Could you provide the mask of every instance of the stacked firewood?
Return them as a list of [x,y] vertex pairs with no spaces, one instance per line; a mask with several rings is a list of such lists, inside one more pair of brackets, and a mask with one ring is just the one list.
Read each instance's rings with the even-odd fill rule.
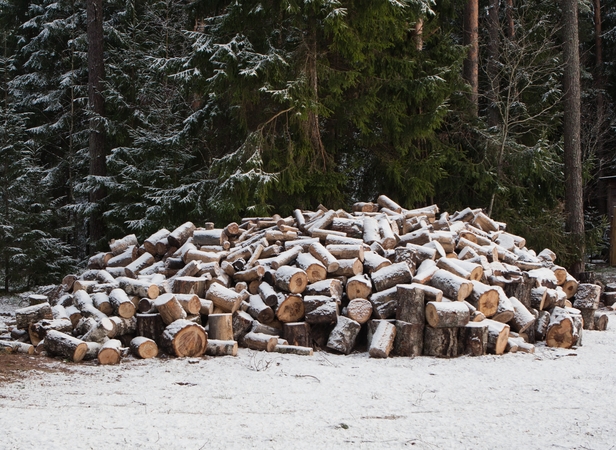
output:
[[[294,210],[292,217],[250,217],[218,229],[210,222],[199,228],[189,221],[173,230],[161,229],[140,244],[134,234],[111,242],[109,251],[92,256],[84,273],[65,277],[61,286],[48,297],[31,298],[31,305],[16,312],[16,331],[36,349],[76,361],[96,357],[102,365],[117,363],[129,352],[141,359],[156,356],[160,349],[173,356],[236,355],[238,344],[251,349],[310,355],[315,348],[344,353],[365,349],[374,357],[430,355],[440,357],[493,354],[518,351],[533,352],[536,341],[544,340],[548,346],[569,348],[581,344],[582,329],[606,329],[607,313],[599,311],[601,288],[594,284],[580,284],[563,268],[555,264],[556,255],[547,249],[537,253],[525,247],[525,239],[507,232],[505,224],[491,219],[482,210],[468,208],[451,215],[435,206],[406,210],[384,195],[374,203],[355,203],[352,213],[320,207],[317,211]],[[4,342],[3,346],[25,351],[24,344]]]

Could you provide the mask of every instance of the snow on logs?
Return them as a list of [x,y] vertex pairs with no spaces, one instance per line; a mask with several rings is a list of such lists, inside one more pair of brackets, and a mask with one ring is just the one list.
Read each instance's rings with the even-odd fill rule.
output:
[[248,217],[221,228],[187,222],[171,230],[163,229],[147,237],[141,246],[134,234],[112,241],[109,249],[90,258],[87,270],[79,275],[67,275],[52,296],[32,296],[31,306],[17,310],[15,336],[0,345],[6,351],[32,351],[27,341],[50,354],[74,361],[97,358],[100,364],[118,364],[127,354],[146,359],[163,352],[180,357],[237,355],[238,344],[255,350],[310,355],[315,348],[346,354],[363,349],[373,358],[428,355],[438,357],[477,356],[518,351],[534,352],[534,343],[545,340],[549,346],[570,348],[580,344],[583,329],[604,330],[609,319],[600,307],[616,303],[616,292],[602,293],[599,286],[579,283],[554,261],[558,258],[549,248],[537,253],[527,248],[525,239],[505,231],[505,225],[474,209],[439,214],[437,205],[409,210],[383,195],[374,203],[356,203],[350,212],[320,208],[316,211],[294,210],[292,216]]

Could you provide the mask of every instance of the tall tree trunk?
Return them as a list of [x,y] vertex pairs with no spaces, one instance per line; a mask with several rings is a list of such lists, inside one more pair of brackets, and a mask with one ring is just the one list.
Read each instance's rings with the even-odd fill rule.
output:
[[[90,164],[89,175],[94,176],[106,176],[105,130],[103,120],[105,113],[105,106],[102,94],[104,75],[103,42],[103,11],[102,0],[87,0],[87,25],[88,47],[88,89],[90,120],[89,148]],[[90,253],[93,253],[97,243],[104,235],[104,227],[101,207],[100,203],[106,194],[104,188],[97,188],[90,191],[89,201],[95,205],[91,214],[89,227],[90,235]]]
[[605,119],[605,111],[603,91],[605,87],[605,82],[603,73],[602,40],[602,25],[601,0],[593,0],[594,6],[594,22],[595,44],[595,88],[597,92],[596,102],[598,127],[597,136],[597,154],[601,156],[603,145],[603,135]]
[[576,260],[570,269],[574,277],[584,270],[584,254],[585,250],[584,235],[583,194],[581,144],[581,99],[578,18],[578,9],[577,0],[561,0],[563,26],[562,30],[563,36],[564,78],[563,82],[564,92],[564,159],[565,181],[565,207],[567,231],[571,233],[572,242],[575,247],[576,255]]
[[513,0],[507,0],[506,14],[507,28],[507,37],[511,39],[515,36],[515,27],[513,15]]
[[489,103],[488,108],[488,125],[495,128],[500,122],[499,109],[495,104],[497,100],[500,87],[500,79],[498,75],[498,63],[500,56],[499,48],[500,40],[500,25],[499,18],[500,0],[490,0],[488,12],[488,32],[489,40],[487,49],[488,51],[488,65],[487,69],[490,87],[489,86],[488,99]]
[[463,75],[465,80],[469,83],[471,89],[470,98],[473,116],[478,116],[478,84],[479,62],[478,20],[478,12],[479,14],[478,0],[467,0],[464,13],[464,45],[468,47],[468,53],[464,63]]
[[318,111],[314,109],[319,102],[318,95],[318,83],[317,62],[318,58],[317,43],[317,25],[315,16],[310,16],[308,23],[307,50],[306,65],[306,72],[309,85],[312,95],[312,104],[308,113],[308,119],[306,123],[306,132],[312,149],[315,153],[316,157],[322,159],[323,170],[326,170],[327,163],[326,152],[321,137]]

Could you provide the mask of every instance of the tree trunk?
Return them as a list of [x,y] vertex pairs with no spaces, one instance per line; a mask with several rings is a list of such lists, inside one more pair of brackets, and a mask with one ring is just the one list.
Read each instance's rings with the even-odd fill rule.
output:
[[575,252],[576,260],[573,264],[570,271],[572,275],[576,276],[584,270],[584,253],[585,249],[584,232],[583,191],[581,141],[581,98],[578,17],[578,4],[576,0],[561,0],[562,13],[563,57],[565,66],[563,74],[564,100],[564,118],[563,122],[564,148],[565,198],[566,228],[571,234],[571,242]]
[[166,328],[162,335],[161,348],[170,354],[179,357],[191,357],[202,356],[205,352],[207,344],[207,334],[202,326],[186,320],[181,319],[175,321]]
[[[89,172],[90,176],[102,177],[106,176],[105,131],[104,127],[105,107],[104,98],[102,94],[104,75],[104,60],[103,7],[103,0],[87,0],[87,7],[88,66],[88,92],[89,108],[91,116],[90,121],[89,147],[90,167]],[[89,201],[95,205],[90,217],[89,229],[90,233],[91,253],[93,254],[97,243],[104,235],[103,211],[100,202],[105,198],[105,191],[103,187],[98,187],[91,190]]]
[[475,118],[478,114],[478,85],[479,63],[479,50],[478,27],[479,7],[478,0],[467,0],[464,12],[464,35],[463,44],[469,47],[467,56],[464,62],[463,77],[469,83],[471,92],[470,91],[471,111]]
[[137,357],[144,359],[152,358],[158,356],[158,347],[156,343],[151,339],[141,336],[139,336],[132,339],[130,343],[130,349],[132,354]]

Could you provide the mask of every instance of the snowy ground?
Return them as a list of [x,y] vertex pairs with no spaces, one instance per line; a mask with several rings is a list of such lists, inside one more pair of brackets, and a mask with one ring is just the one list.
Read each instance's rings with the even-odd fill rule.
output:
[[378,360],[368,358],[366,353],[341,356],[318,352],[312,357],[272,354],[241,349],[238,357],[183,359],[124,360],[119,366],[76,365],[37,356],[59,371],[30,371],[22,378],[0,384],[0,449],[102,449],[136,448],[157,449],[332,448],[519,449],[616,449],[616,317],[612,314],[607,332],[585,332],[583,346],[573,350],[554,350],[539,346],[535,355],[519,354],[443,360],[425,357]]

